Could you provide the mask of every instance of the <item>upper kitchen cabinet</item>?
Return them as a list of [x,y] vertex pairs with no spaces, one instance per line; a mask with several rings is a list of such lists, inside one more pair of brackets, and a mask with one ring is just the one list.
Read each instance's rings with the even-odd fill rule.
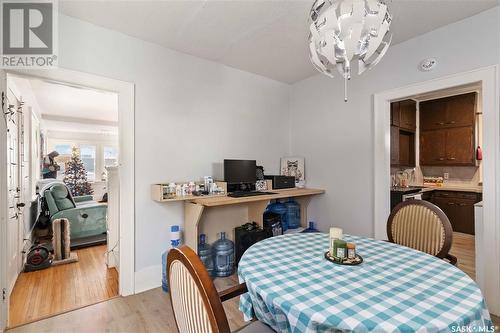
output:
[[392,102],[391,105],[391,125],[394,126],[399,127],[400,123],[400,102]]
[[403,100],[405,101],[395,102],[391,103],[391,125],[399,127],[406,130],[415,131],[416,129],[416,101],[412,100]]
[[420,165],[444,165],[447,163],[446,156],[446,133],[443,131],[422,131],[420,134]]
[[474,165],[475,161],[474,132],[473,127],[469,126],[465,127],[451,128],[445,130],[446,134],[446,142],[445,146],[446,152],[446,158],[447,164],[452,165]]
[[429,130],[453,127],[470,126],[474,126],[477,93],[474,92],[465,94],[443,98],[421,102],[420,105],[420,130]]
[[412,100],[405,100],[400,102],[399,103],[399,111],[400,123],[399,127],[405,129],[413,131],[417,130],[416,129],[416,101]]
[[428,165],[472,166],[475,165],[475,131],[476,93],[468,93],[460,95],[422,102],[420,104],[420,165]]
[[458,128],[448,128],[440,130],[422,131],[420,134],[420,165],[427,166],[439,165],[468,166],[474,165],[475,161],[474,132],[472,127],[460,127]]
[[405,101],[393,102],[391,104],[391,166],[404,167],[415,167],[415,141],[416,119],[416,102],[412,100],[403,100]]

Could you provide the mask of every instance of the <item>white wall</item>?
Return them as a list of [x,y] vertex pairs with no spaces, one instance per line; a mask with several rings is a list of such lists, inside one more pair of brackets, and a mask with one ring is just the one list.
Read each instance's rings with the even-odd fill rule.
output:
[[[473,69],[500,63],[500,6],[490,10],[391,47],[385,57],[375,68],[359,77],[355,75],[349,84],[349,103],[343,103],[343,81],[339,75],[332,79],[320,74],[292,85],[290,97],[291,129],[291,151],[293,155],[303,155],[306,159],[306,174],[308,186],[324,187],[327,191],[325,195],[311,202],[310,209],[311,217],[319,223],[319,227],[324,230],[331,225],[343,227],[347,233],[369,236],[373,235],[373,101],[373,94],[378,92]],[[436,57],[439,63],[434,71],[427,73],[420,72],[417,68],[420,61],[428,57]]]
[[[155,272],[161,261],[161,254],[169,242],[169,225],[183,223],[183,212],[181,203],[159,204],[150,199],[150,185],[157,182],[190,180],[219,172],[216,163],[221,163],[224,158],[254,158],[270,172],[277,172],[279,168],[279,158],[289,151],[288,123],[282,120],[288,120],[288,85],[211,62],[176,52],[66,16],[60,16],[59,67],[95,74],[135,83],[135,111],[136,233],[136,271]],[[157,278],[159,286],[160,280],[159,273]]]

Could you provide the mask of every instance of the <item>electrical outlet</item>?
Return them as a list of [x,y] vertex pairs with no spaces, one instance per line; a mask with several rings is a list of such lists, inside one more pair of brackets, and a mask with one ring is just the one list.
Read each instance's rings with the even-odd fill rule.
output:
[[443,175],[443,178],[446,180],[450,179],[449,178],[449,173],[445,172]]

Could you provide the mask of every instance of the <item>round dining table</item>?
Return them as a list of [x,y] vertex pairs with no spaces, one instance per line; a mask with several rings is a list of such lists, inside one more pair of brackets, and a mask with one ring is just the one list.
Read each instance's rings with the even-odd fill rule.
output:
[[422,252],[388,242],[344,234],[344,241],[355,243],[357,254],[362,256],[364,262],[355,266],[340,265],[326,260],[324,254],[329,248],[329,235],[321,233],[297,233],[269,238],[252,245],[244,254],[239,262],[238,273],[239,280],[246,283],[249,292],[241,296],[239,307],[247,321],[255,317],[278,332],[337,332],[341,331],[372,332],[493,332],[492,323],[481,292],[475,282],[461,270],[445,261]]

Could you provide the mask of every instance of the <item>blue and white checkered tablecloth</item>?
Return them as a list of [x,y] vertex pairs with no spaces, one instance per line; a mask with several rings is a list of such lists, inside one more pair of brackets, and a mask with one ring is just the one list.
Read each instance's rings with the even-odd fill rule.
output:
[[492,328],[492,323],[482,295],[475,282],[459,269],[444,261],[418,251],[386,242],[346,235],[345,240],[356,244],[357,251],[365,261],[359,266],[341,266],[325,260],[324,254],[328,249],[328,235],[321,233],[293,234],[270,238],[257,243],[247,250],[239,263],[238,275],[241,282],[246,282],[249,292],[241,296],[240,309],[248,321],[254,315],[278,332],[336,332],[343,331],[366,332],[462,332],[467,329],[473,332]]

